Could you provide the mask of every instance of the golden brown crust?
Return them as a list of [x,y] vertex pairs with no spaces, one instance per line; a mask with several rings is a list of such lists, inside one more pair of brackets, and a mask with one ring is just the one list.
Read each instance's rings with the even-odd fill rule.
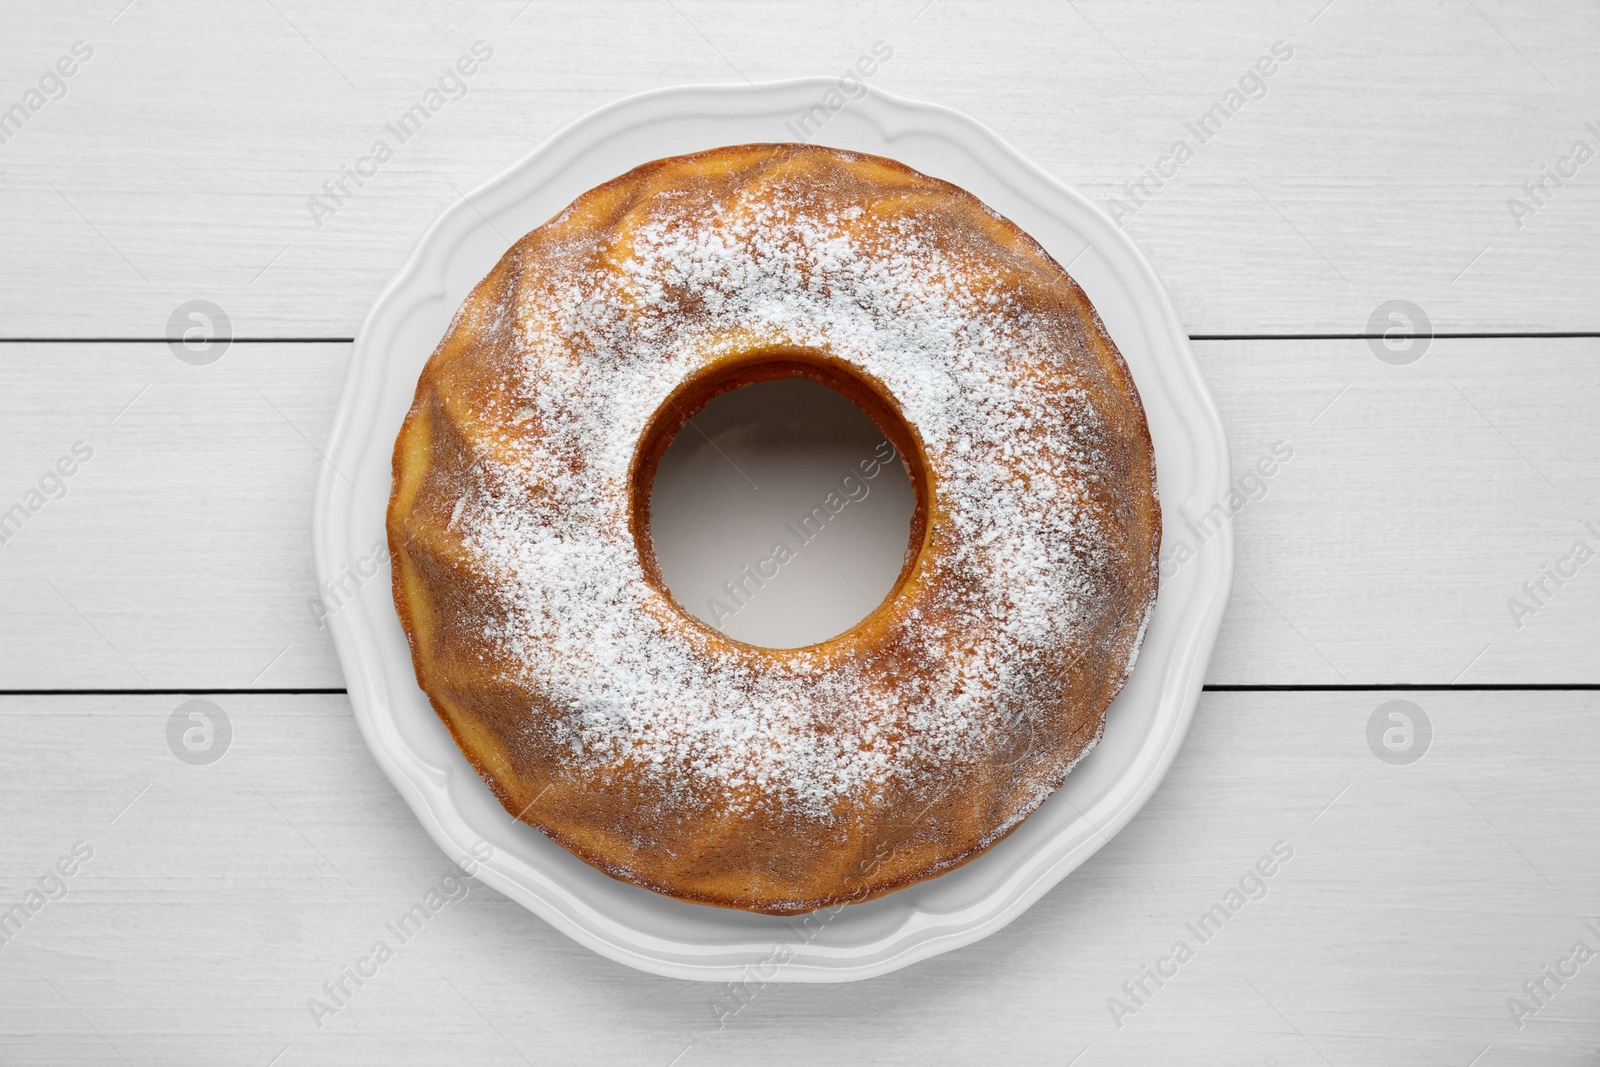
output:
[[[743,145],[649,163],[595,189],[513,247],[466,301],[420,378],[416,398],[397,438],[388,525],[395,601],[422,689],[462,750],[505,807],[587,862],[613,876],[682,900],[781,914],[870,899],[963,865],[1012,831],[1061,781],[1102,732],[1105,710],[1124,683],[1155,596],[1160,524],[1151,441],[1133,381],[1087,297],[1036,241],[961,190],[890,160],[800,145]],[[663,202],[759,199],[764,188],[810,181],[880,218],[932,218],[939,254],[970,265],[969,284],[1013,294],[1019,315],[1059,333],[1062,345],[1017,372],[1020,389],[1085,392],[1096,419],[1090,477],[1071,483],[1074,501],[1105,539],[1096,565],[1097,603],[1083,606],[1082,639],[1028,652],[1038,660],[1029,695],[1038,712],[1005,724],[1012,735],[957,766],[921,765],[913,777],[875,781],[870,795],[836,800],[827,820],[775,802],[747,784],[665,797],[659,773],[626,759],[599,767],[574,759],[555,726],[566,714],[560,693],[515,679],[525,669],[483,634],[509,610],[500,589],[454,528],[463,498],[484,493],[479,476],[484,463],[507,462],[516,441],[542,432],[538,417],[522,421],[505,398],[509,368],[518,357],[517,311],[578,240],[604,234],[607,248],[622,247]],[[961,532],[940,480],[949,460],[927,456],[909,411],[867,370],[815,349],[755,347],[708,351],[645,425],[621,489],[641,583],[650,587],[661,623],[708,656],[762,674],[815,670],[821,661],[868,665],[879,694],[920,692],[930,654],[910,649],[906,636],[961,617],[955,606],[978,592],[939,564],[954,552]],[[762,377],[811,376],[845,392],[878,422],[906,462],[918,497],[917,531],[895,592],[849,632],[809,649],[764,649],[733,642],[676,608],[657,568],[648,537],[648,488],[656,460],[683,422],[715,394]]]

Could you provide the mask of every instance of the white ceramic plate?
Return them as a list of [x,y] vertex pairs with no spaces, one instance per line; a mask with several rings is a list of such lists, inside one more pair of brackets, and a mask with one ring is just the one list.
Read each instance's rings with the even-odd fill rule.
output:
[[[376,759],[439,846],[492,886],[599,953],[648,972],[699,980],[844,981],[879,975],[984,937],[1016,918],[1117,833],[1152,795],[1186,734],[1231,583],[1232,533],[1225,524],[1218,536],[1164,580],[1135,674],[1109,712],[1104,739],[1058,792],[1013,834],[971,864],[909,889],[802,922],[683,903],[613,880],[508,816],[461,754],[420,691],[386,581],[370,581],[329,619],[357,720]],[[624,99],[569,126],[442,214],[424,233],[361,326],[327,450],[313,521],[318,576],[336,581],[383,542],[392,446],[421,370],[462,300],[516,238],[546,221],[581,193],[648,160],[731,144],[795,139],[787,126],[836,87],[830,78],[757,85],[673,88]],[[1229,472],[1225,436],[1179,320],[1153,270],[1129,238],[1084,197],[1062,185],[974,120],[951,110],[871,91],[832,114],[812,141],[887,156],[968,189],[1038,239],[1086,290],[1131,368],[1147,410],[1170,544],[1184,514],[1201,514],[1226,497]]]

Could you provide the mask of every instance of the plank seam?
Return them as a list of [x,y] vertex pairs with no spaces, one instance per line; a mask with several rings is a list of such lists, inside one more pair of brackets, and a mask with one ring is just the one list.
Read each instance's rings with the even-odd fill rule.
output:
[[[1571,692],[1600,691],[1600,683],[1482,683],[1460,684],[1407,683],[1369,684],[1235,684],[1204,685],[1203,693],[1312,692],[1373,692],[1404,691]],[[114,689],[0,689],[0,697],[31,696],[146,696],[169,695],[348,695],[347,688],[329,687],[229,688],[185,687],[181,688]]]
[[[1189,335],[1189,340],[1196,342],[1239,341],[1384,340],[1386,335],[1361,333],[1284,333],[1280,334],[1203,334]],[[1534,332],[1439,332],[1423,335],[1431,339],[1569,339],[1600,338],[1600,331],[1538,331]],[[172,340],[165,337],[113,336],[109,337],[0,337],[0,345],[13,344],[160,344]],[[246,344],[347,344],[355,342],[353,337],[330,336],[326,337],[237,337],[224,339],[231,343]],[[1387,339],[1404,339],[1419,336],[1410,334],[1390,334]]]

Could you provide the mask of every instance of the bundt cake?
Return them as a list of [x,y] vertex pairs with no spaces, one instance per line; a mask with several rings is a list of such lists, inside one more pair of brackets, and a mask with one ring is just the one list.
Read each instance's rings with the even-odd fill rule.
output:
[[[868,899],[947,871],[982,853],[1038,808],[1101,736],[1107,708],[1130,673],[1156,596],[1160,520],[1151,443],[1134,381],[1082,290],[1032,238],[961,189],[884,158],[801,144],[749,144],[651,162],[588,192],[514,245],[466,300],[426,366],[396,443],[388,524],[395,600],[423,691],[504,808],[609,875],[679,899],[782,915]],[[850,631],[806,648],[759,648],[726,637],[676,604],[656,564],[648,526],[652,474],[672,436],[714,396],[750,383],[809,377],[842,392],[874,419],[903,462],[918,499],[905,564],[890,595]]]

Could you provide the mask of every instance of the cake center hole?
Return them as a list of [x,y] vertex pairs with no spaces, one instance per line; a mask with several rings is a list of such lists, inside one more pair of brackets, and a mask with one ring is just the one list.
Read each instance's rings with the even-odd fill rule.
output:
[[662,578],[679,606],[735,640],[771,648],[805,647],[839,635],[867,617],[893,590],[907,555],[917,498],[900,456],[879,426],[849,398],[815,380],[793,378],[749,384],[716,396],[681,429],[662,455],[650,492],[649,532]]

